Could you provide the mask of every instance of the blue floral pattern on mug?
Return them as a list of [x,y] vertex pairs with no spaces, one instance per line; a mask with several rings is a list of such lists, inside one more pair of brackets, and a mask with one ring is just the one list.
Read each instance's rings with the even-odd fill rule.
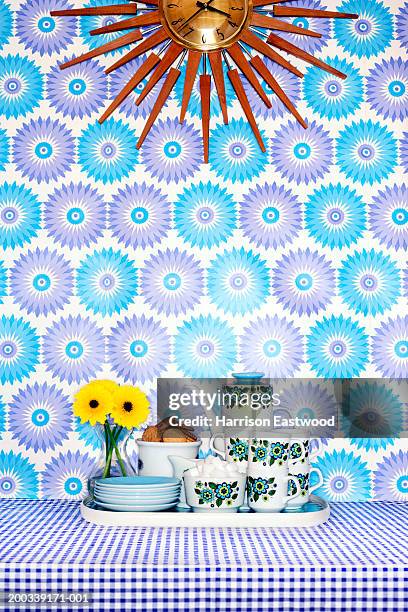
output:
[[275,464],[282,465],[288,458],[288,451],[289,443],[276,441],[262,440],[253,439],[250,447],[252,460],[253,463],[260,463],[264,466],[271,466]]
[[248,498],[250,502],[256,502],[260,499],[266,502],[273,496],[276,492],[277,485],[275,481],[275,477],[266,478],[258,477],[254,477],[248,476],[247,481],[247,490]]
[[208,504],[211,508],[225,506],[232,506],[238,496],[239,486],[237,480],[231,483],[223,482],[218,483],[210,481],[207,482],[197,481],[196,480],[194,490],[198,497],[198,501],[200,505],[204,505]]
[[228,455],[232,457],[234,462],[240,462],[248,460],[248,442],[245,440],[237,438],[229,438],[229,448]]
[[[300,496],[304,497],[308,494],[309,488],[309,474],[305,474],[299,473],[301,474],[289,474],[295,477],[299,482],[300,487],[301,491]],[[288,483],[288,495],[291,496],[295,495],[298,489],[295,480],[290,479]]]

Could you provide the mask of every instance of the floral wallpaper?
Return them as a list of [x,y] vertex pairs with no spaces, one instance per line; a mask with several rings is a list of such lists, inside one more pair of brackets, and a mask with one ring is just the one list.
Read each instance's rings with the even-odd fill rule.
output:
[[[96,120],[140,64],[138,59],[107,77],[103,69],[112,61],[108,56],[60,72],[58,64],[101,42],[88,31],[113,20],[109,17],[52,19],[49,13],[52,8],[70,6],[66,0],[0,1],[0,375],[0,497],[82,497],[99,448],[94,431],[72,419],[71,400],[74,390],[90,379],[104,376],[141,385],[153,402],[157,376],[226,376],[234,370],[261,370],[268,376],[403,377],[408,373],[408,192],[404,182],[408,171],[408,4],[400,0],[326,0],[328,7],[361,14],[357,21],[295,18],[295,24],[322,32],[322,39],[304,38],[304,46],[349,75],[345,82],[305,64],[303,81],[267,61],[269,67],[309,122],[305,132],[270,91],[272,108],[268,110],[247,83],[247,92],[269,150],[262,154],[233,97],[229,96],[230,124],[222,125],[218,103],[213,97],[210,164],[202,165],[198,91],[194,90],[186,121],[179,124],[181,81],[139,153],[134,146],[157,94],[160,82],[137,111],[134,93],[103,126]],[[336,501],[383,499],[408,500],[408,445],[403,440],[324,440],[317,464],[324,472],[323,496]],[[398,391],[387,390],[378,382],[371,390],[373,403],[386,409],[392,402],[403,427]],[[298,3],[309,8],[324,6],[319,0],[304,0]]]

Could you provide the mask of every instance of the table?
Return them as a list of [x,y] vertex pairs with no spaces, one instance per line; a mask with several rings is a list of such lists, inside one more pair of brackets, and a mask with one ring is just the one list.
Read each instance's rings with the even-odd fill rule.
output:
[[85,522],[80,515],[78,502],[53,501],[0,500],[0,590],[89,592],[94,600],[87,608],[61,604],[57,607],[20,605],[19,610],[161,610],[258,612],[264,611],[387,611],[408,610],[408,504],[389,502],[349,503],[333,504],[330,521],[315,528],[297,529],[257,529],[115,528],[97,527]]

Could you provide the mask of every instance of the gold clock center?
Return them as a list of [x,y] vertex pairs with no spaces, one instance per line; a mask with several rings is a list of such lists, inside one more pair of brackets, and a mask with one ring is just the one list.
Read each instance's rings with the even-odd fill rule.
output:
[[252,0],[159,0],[159,8],[162,24],[172,39],[188,48],[203,51],[209,51],[230,46],[239,38],[242,31],[247,25],[252,12]]

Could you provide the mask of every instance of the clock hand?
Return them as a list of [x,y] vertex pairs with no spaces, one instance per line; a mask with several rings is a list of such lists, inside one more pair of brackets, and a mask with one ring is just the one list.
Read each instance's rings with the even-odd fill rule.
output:
[[210,6],[209,7],[207,3],[202,2],[198,0],[196,4],[204,9],[206,9],[210,11],[216,12],[226,16],[229,18],[232,16],[230,14],[215,7]]
[[[199,10],[192,14],[177,30],[177,32],[181,31],[184,27],[200,13],[207,8],[210,3],[214,1],[215,0],[208,0],[208,2],[203,3],[199,3],[203,5],[204,6],[200,6]],[[197,1],[196,5],[199,6]]]

